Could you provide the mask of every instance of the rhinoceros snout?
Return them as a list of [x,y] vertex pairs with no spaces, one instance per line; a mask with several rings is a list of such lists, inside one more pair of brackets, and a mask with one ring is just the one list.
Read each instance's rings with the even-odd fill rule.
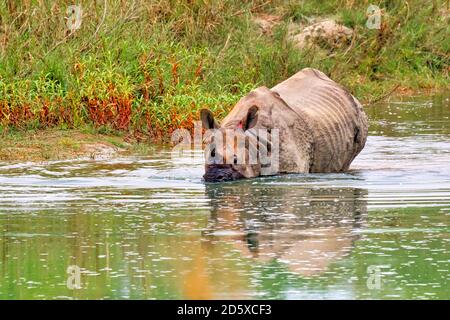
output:
[[206,171],[203,177],[206,182],[219,182],[230,181],[240,179],[244,177],[244,176],[237,171],[233,169],[234,168],[230,165],[226,165],[228,164],[222,165],[215,164],[213,165],[209,165],[206,167]]

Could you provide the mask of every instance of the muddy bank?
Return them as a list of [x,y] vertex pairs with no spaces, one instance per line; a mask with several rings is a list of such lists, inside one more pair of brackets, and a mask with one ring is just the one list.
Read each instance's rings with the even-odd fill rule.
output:
[[84,133],[79,130],[62,130],[52,129],[50,130],[30,131],[9,133],[0,135],[2,142],[0,145],[0,161],[34,161],[38,162],[52,160],[77,159],[104,159],[113,157],[128,150],[131,145],[125,142],[124,137],[91,133]]

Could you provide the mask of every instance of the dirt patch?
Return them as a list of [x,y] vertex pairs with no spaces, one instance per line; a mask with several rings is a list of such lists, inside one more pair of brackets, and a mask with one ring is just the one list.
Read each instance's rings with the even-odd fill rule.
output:
[[122,150],[114,146],[100,142],[98,143],[87,143],[82,146],[81,154],[85,157],[88,156],[92,159],[101,159],[110,158],[114,156],[120,151],[122,151]]
[[327,44],[329,47],[334,48],[339,47],[349,42],[353,34],[353,30],[349,28],[337,23],[334,20],[326,19],[319,22],[317,22],[299,31],[300,27],[296,28],[295,24],[290,26],[288,38],[297,48],[302,49],[306,47],[323,44]]
[[272,34],[272,31],[274,27],[282,21],[282,17],[278,15],[262,14],[253,18],[253,22],[258,26],[261,33],[264,34],[268,35]]
[[[288,40],[292,42],[295,47],[301,49],[322,44],[325,44],[332,48],[339,47],[349,42],[353,35],[353,31],[352,29],[338,23],[334,20],[330,18],[318,17],[320,18],[312,17],[307,19],[307,22],[292,22],[288,24],[287,36]],[[267,35],[271,35],[274,27],[283,21],[281,15],[262,14],[253,18],[253,22],[257,25],[261,33]]]
[[126,144],[121,137],[96,134],[85,133],[75,130],[42,130],[40,131],[18,132],[4,134],[0,135],[1,140],[0,147],[0,161],[40,161],[89,158],[90,159],[101,159],[113,157],[122,151],[126,149]]

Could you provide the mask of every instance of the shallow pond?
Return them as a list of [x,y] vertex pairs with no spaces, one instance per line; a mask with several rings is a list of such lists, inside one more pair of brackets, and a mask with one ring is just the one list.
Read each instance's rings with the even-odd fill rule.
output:
[[186,298],[301,299],[305,298],[374,299],[405,298],[450,299],[450,259],[450,105],[448,96],[410,98],[364,107],[371,120],[370,135],[366,147],[352,165],[350,173],[340,174],[290,175],[219,184],[204,184],[201,179],[204,170],[200,158],[172,157],[170,150],[159,150],[152,156],[93,161],[62,161],[42,164],[24,163],[0,163],[0,299],[175,299]]

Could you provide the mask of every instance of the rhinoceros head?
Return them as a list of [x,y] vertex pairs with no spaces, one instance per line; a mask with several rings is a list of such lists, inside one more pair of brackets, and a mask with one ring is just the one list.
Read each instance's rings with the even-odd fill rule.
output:
[[206,182],[218,182],[235,180],[245,178],[250,178],[259,176],[261,171],[261,165],[258,161],[258,157],[251,153],[258,149],[258,141],[252,129],[258,123],[258,114],[259,110],[257,106],[252,106],[246,109],[243,118],[237,122],[222,126],[215,120],[211,111],[204,109],[201,110],[201,116],[203,127],[206,131],[204,141],[206,145],[205,152],[205,159],[206,161],[204,178]]

